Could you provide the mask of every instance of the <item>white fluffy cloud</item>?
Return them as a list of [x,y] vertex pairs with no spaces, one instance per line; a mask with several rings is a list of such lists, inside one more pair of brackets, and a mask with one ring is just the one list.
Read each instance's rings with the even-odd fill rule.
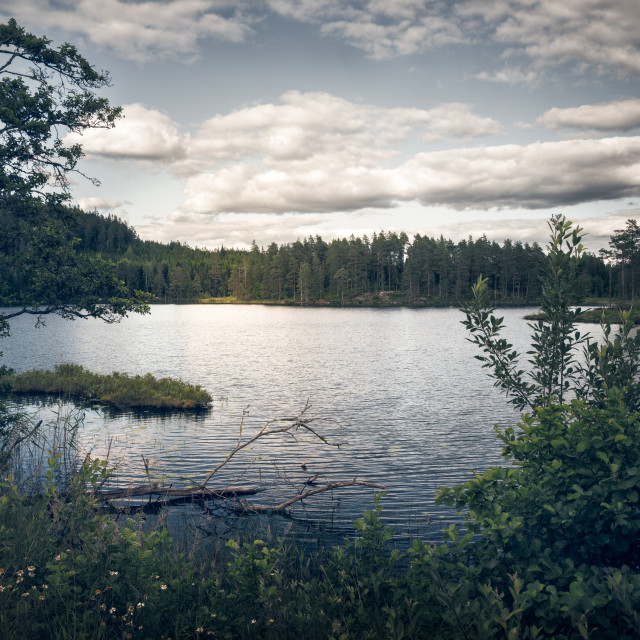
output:
[[[88,153],[107,157],[162,162],[185,179],[184,201],[179,210],[182,214],[257,213],[322,213],[391,208],[403,202],[417,202],[426,206],[444,205],[453,209],[507,207],[543,208],[640,195],[640,136],[538,142],[528,145],[468,146],[401,156],[402,145],[412,138],[472,137],[502,133],[497,121],[473,114],[468,104],[443,104],[431,109],[386,108],[351,102],[326,93],[303,93],[292,91],[283,95],[278,103],[251,106],[206,120],[192,137],[183,134],[168,116],[140,105],[127,105],[124,117],[113,130],[92,130],[79,139]],[[637,119],[637,101],[625,101],[622,110],[617,103],[546,112],[540,119],[551,126],[600,121],[614,127]]]
[[[271,12],[291,20],[315,24],[323,35],[338,39],[362,50],[376,60],[421,53],[438,47],[494,44],[501,48],[505,56],[531,62],[535,67],[554,66],[567,63],[591,69],[610,70],[636,77],[640,75],[640,13],[636,0],[478,0],[358,0],[269,0],[259,3],[252,0],[186,0],[148,1],[102,0],[4,0],[0,14],[20,16],[21,21],[38,24],[45,29],[56,28],[85,37],[98,46],[111,47],[122,57],[139,61],[162,57],[181,57],[189,60],[199,52],[201,43],[208,39],[239,43],[257,36],[257,24],[264,30]],[[504,69],[488,71],[478,77],[497,82],[530,82],[532,70],[515,71],[517,64]]]
[[394,149],[416,131],[429,141],[444,138],[475,138],[503,133],[500,124],[493,119],[473,114],[470,106],[458,103],[443,104],[429,110],[410,108],[384,108],[373,105],[353,103],[327,93],[290,91],[282,95],[278,104],[263,104],[238,110],[226,115],[218,115],[204,122],[197,134],[188,144],[188,155],[176,169],[186,173],[214,164],[256,158],[269,168],[276,169],[283,164],[307,165],[314,169],[321,168],[324,163],[337,164],[346,169],[361,166],[376,166],[395,155]]
[[537,66],[555,66],[568,63],[601,70],[614,69],[625,75],[640,76],[640,14],[636,0],[540,0],[504,0],[494,3],[488,3],[483,0],[470,0],[457,5],[457,13],[466,23],[466,29],[469,33],[474,25],[488,31],[491,41],[507,47],[505,54],[512,56],[520,54],[532,61]]
[[[640,14],[636,0],[501,0],[494,2],[483,0],[468,0],[452,3],[447,0],[405,0],[401,1],[367,0],[361,1],[269,0],[272,10],[293,19],[318,23],[323,34],[339,38],[377,59],[383,59],[423,52],[431,48],[455,44],[466,45],[493,43],[499,45],[509,57],[521,56],[538,66],[552,66],[569,63],[604,69],[615,69],[624,74],[640,76]],[[499,82],[523,81],[531,72],[497,71],[480,77]]]
[[197,216],[175,212],[168,222],[153,222],[135,226],[142,238],[163,242],[179,241],[188,243],[192,246],[196,246],[213,248],[222,246],[248,249],[254,239],[259,246],[266,247],[273,242],[281,244],[320,233],[325,239],[332,239],[335,234],[327,233],[323,225],[327,220],[327,216],[300,215],[224,214],[216,216],[214,220]]
[[81,143],[85,153],[114,158],[129,158],[148,161],[163,161],[177,160],[184,155],[188,137],[180,134],[178,125],[167,116],[156,110],[149,109],[139,104],[131,104],[123,107],[123,116],[112,129],[92,129],[81,134],[70,134],[65,137],[65,144]]
[[640,136],[596,140],[575,140],[517,145],[455,149],[417,154],[394,169],[375,166],[344,166],[328,158],[316,166],[298,165],[293,161],[276,169],[248,164],[238,164],[213,172],[204,172],[187,179],[183,211],[203,214],[221,212],[324,212],[357,210],[365,207],[390,208],[401,202],[416,201],[425,206],[445,205],[453,209],[507,207],[545,208],[640,195]]
[[544,113],[536,122],[541,125],[555,130],[566,129],[592,130],[599,131],[628,131],[640,127],[640,99],[629,99],[594,105],[584,105],[573,108],[553,108]]
[[640,137],[620,137],[597,140],[569,140],[565,141],[464,149],[418,154],[399,169],[399,192],[406,197],[413,196],[424,205],[445,204],[453,208],[480,207],[517,207],[542,208],[640,195]]
[[242,42],[252,31],[252,19],[243,12],[241,4],[230,0],[199,0],[149,1],[129,2],[121,0],[46,0],[4,0],[2,13],[20,16],[20,21],[37,23],[45,30],[52,28],[83,35],[96,45],[112,48],[123,57],[141,62],[160,57],[185,57],[189,59],[199,51],[199,41],[210,38],[233,42]]
[[84,211],[93,211],[97,210],[102,211],[111,211],[115,209],[118,209],[126,205],[131,203],[127,201],[113,200],[108,200],[98,197],[82,197],[78,199],[78,207]]

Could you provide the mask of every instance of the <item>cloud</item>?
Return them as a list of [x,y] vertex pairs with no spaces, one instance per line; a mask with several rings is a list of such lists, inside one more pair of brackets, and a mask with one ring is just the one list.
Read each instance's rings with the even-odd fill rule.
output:
[[[80,137],[69,136],[67,141],[80,141],[87,153],[117,159],[163,163],[184,180],[184,199],[178,214],[258,213],[263,214],[322,213],[394,208],[405,201],[456,209],[527,208],[536,209],[640,195],[640,136],[538,142],[527,145],[470,146],[408,155],[407,143],[419,137],[428,141],[445,137],[471,138],[503,133],[498,122],[474,114],[469,104],[447,103],[430,109],[388,108],[351,102],[327,93],[290,91],[282,95],[278,103],[253,105],[206,120],[192,136],[182,134],[177,124],[164,114],[137,104],[125,106],[125,117],[111,130],[93,130]],[[583,121],[607,123],[611,126],[632,122],[639,101],[630,100],[623,104],[595,105]],[[552,110],[541,117],[551,126],[579,121],[571,110]]]
[[524,72],[518,68],[511,68],[507,67],[492,73],[484,71],[476,75],[477,79],[488,82],[504,84],[524,84],[531,85],[535,84],[539,77],[538,73],[532,71]]
[[371,58],[381,60],[423,53],[436,48],[456,46],[493,45],[500,48],[504,58],[518,58],[535,68],[517,73],[513,66],[479,75],[483,79],[496,82],[530,82],[539,68],[569,64],[578,70],[616,71],[622,75],[640,77],[640,14],[636,0],[497,0],[467,0],[453,3],[449,0],[271,0],[259,3],[252,0],[180,0],[148,1],[100,0],[4,0],[0,14],[18,16],[19,20],[46,29],[54,28],[85,37],[98,46],[113,48],[120,57],[143,62],[159,58],[180,58],[189,61],[198,55],[203,42],[210,39],[239,44],[257,36],[256,24],[266,31],[272,14],[291,20],[315,24],[322,35],[340,40],[363,51]]
[[620,198],[640,194],[640,137],[623,137],[597,140],[570,140],[558,142],[535,143],[523,146],[515,144],[491,147],[450,150],[418,154],[397,170],[397,192],[406,199],[414,197],[423,205],[443,204],[453,208],[527,207],[533,209]]
[[441,205],[456,209],[474,208],[478,209],[526,207],[532,209],[561,206],[640,195],[640,136],[595,140],[574,140],[517,145],[466,148],[419,153],[393,169],[368,164],[344,165],[340,157],[322,156],[320,161],[309,164],[293,161],[282,163],[276,168],[246,163],[237,163],[214,172],[203,172],[188,179],[181,211],[208,214],[220,212],[254,212],[273,213],[354,211],[365,207],[390,208],[401,202],[415,201],[425,206]]
[[251,25],[253,21],[242,9],[242,3],[225,0],[136,1],[130,2],[119,0],[54,0],[5,0],[2,13],[19,17],[20,22],[34,23],[43,29],[57,28],[67,32],[82,34],[97,46],[113,48],[121,57],[142,62],[161,57],[182,57],[189,60],[198,52],[200,41],[211,38],[236,43],[244,41],[253,31]]
[[111,158],[122,158],[149,161],[176,161],[184,155],[188,137],[180,134],[178,125],[167,116],[156,110],[149,109],[139,104],[131,104],[123,107],[123,116],[112,129],[94,129],[85,131],[82,135],[76,133],[67,135],[64,140],[65,144],[81,144],[85,153]]
[[78,200],[78,207],[84,211],[93,211],[97,210],[102,211],[111,211],[132,203],[128,201],[108,200],[97,197],[80,197]]
[[[373,105],[353,103],[327,93],[290,91],[282,95],[278,104],[261,104],[241,109],[225,115],[218,115],[204,122],[195,136],[185,143],[186,156],[174,165],[175,172],[188,176],[213,167],[251,161],[275,172],[295,165],[298,170],[321,171],[326,165],[340,167],[347,171],[356,171],[360,167],[377,167],[397,155],[397,150],[415,131],[430,141],[446,138],[475,138],[503,133],[500,124],[491,118],[474,115],[469,105],[458,103],[442,104],[430,110],[411,108],[384,108]],[[225,179],[246,179],[249,167],[241,173],[239,169],[227,170]],[[272,173],[271,178],[276,179],[276,173]]]
[[640,127],[640,99],[629,99],[615,101],[603,104],[588,105],[572,108],[554,108],[547,111],[537,120],[538,124],[555,130],[566,129],[605,131],[628,131]]
[[[502,244],[505,239],[544,246],[549,242],[548,214],[513,211],[511,216],[502,214],[499,218],[484,216],[481,211],[466,212],[463,220],[454,217],[435,223],[429,215],[418,219],[405,215],[406,211],[399,209],[396,216],[372,224],[370,215],[363,219],[359,214],[309,215],[222,214],[211,217],[174,213],[169,221],[154,221],[148,224],[136,225],[136,230],[143,239],[164,242],[176,240],[200,247],[213,248],[222,246],[249,249],[254,239],[259,247],[267,248],[272,242],[280,245],[319,234],[325,241],[351,236],[362,237],[384,229],[390,231],[406,231],[411,241],[416,233],[437,238],[441,235],[456,242],[471,236],[476,239],[484,235],[490,240]],[[596,254],[600,248],[607,248],[613,231],[624,227],[627,219],[640,217],[640,210],[633,209],[585,218],[576,211],[570,208],[564,210],[568,218],[584,229],[583,243],[588,251]]]
[[[444,0],[386,2],[382,0],[339,1],[291,0],[269,0],[271,10],[289,18],[318,24],[322,34],[337,38],[364,51],[373,59],[386,59],[419,53],[438,47],[457,45],[493,44],[502,48],[505,57],[520,57],[538,67],[571,64],[582,68],[615,69],[623,75],[640,76],[640,15],[636,0],[564,0],[561,4],[556,0],[470,0],[454,3]],[[511,70],[486,73],[483,79],[504,82],[522,81],[532,77],[529,70],[519,77]]]
[[195,246],[210,248],[220,247],[249,249],[253,240],[260,246],[266,248],[274,241],[278,245],[320,233],[327,239],[331,239],[333,235],[324,233],[323,224],[326,220],[326,216],[300,215],[269,215],[225,214],[217,215],[213,219],[179,213],[174,213],[168,221],[155,221],[149,224],[136,225],[136,230],[142,238],[166,243],[177,240]]
[[[547,218],[532,218],[528,216],[524,218],[503,216],[498,219],[479,217],[461,222],[449,222],[428,230],[426,235],[443,235],[456,241],[470,237],[478,238],[484,235],[491,241],[495,241],[501,244],[506,239],[532,244],[536,242],[541,246],[546,246],[549,240],[548,227],[546,223]],[[611,236],[615,230],[624,227],[628,218],[637,218],[640,213],[637,209],[620,213],[614,213],[586,218],[573,217],[571,211],[566,211],[567,218],[583,229],[583,244],[586,250],[592,253],[596,253],[602,248],[607,248]]]

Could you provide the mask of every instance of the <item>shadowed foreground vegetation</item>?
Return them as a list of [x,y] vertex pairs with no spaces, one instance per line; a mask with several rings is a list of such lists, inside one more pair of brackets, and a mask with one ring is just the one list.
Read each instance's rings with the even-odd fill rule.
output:
[[34,370],[17,374],[13,373],[0,378],[0,389],[17,394],[51,394],[67,398],[88,401],[96,401],[123,409],[138,409],[147,408],[161,410],[175,410],[200,409],[209,407],[213,398],[198,385],[191,385],[179,379],[167,378],[156,379],[152,374],[129,376],[128,374],[115,372],[109,375],[101,375],[93,373],[78,365],[70,364],[55,365],[54,371],[44,370]]

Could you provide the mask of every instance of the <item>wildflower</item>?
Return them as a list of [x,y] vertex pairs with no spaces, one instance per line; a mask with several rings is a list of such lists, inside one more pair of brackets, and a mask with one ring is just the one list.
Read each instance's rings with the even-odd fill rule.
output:
[[16,580],[16,582],[17,584],[22,582],[23,580],[23,578],[19,576]]
[[106,626],[106,625],[105,621],[101,621],[100,626],[102,627]]
[[274,623],[274,619],[272,618],[270,618],[269,621],[269,623]]
[[203,627],[198,627],[196,630],[197,633],[200,633],[204,631]]
[[217,614],[216,613],[212,613],[211,616],[211,618],[215,618]]
[[33,577],[36,575],[32,572],[29,572],[28,575],[29,577]]
[[30,595],[28,594],[30,593],[26,592],[22,594],[22,597],[27,597]]
[[35,566],[31,565],[30,564],[27,568],[27,570],[31,572],[35,571]]
[[146,605],[142,602],[138,602],[137,604],[137,608],[141,608],[145,606]]
[[128,607],[128,611],[129,613],[133,613],[134,609],[134,606],[133,605],[129,605]]
[[162,584],[161,586],[161,590],[165,590],[167,589],[167,585],[166,584]]
[[45,600],[45,596],[44,595],[40,595],[39,598],[40,601]]
[[115,607],[112,607],[109,609],[109,613],[112,614],[116,611]]
[[3,592],[5,589],[5,587],[1,585],[0,586],[0,592]]
[[100,605],[99,609],[103,611],[106,610],[106,606],[104,603]]
[[32,590],[36,590],[37,588],[35,585],[31,587]]
[[47,584],[43,584],[42,587],[42,588],[46,590],[47,588],[48,590],[48,586]]
[[23,570],[19,570],[16,572],[18,576],[22,576],[24,573],[24,571]]
[[118,571],[109,571],[109,574],[112,576],[116,576],[118,575]]
[[254,620],[253,618],[251,621],[251,624],[255,624],[256,622],[255,618]]
[[95,591],[95,595],[99,595],[101,592],[101,590],[100,589],[96,589]]
[[59,555],[55,556],[55,560],[57,561],[61,559],[61,554],[57,554]]
[[0,576],[2,576],[4,574],[5,570],[4,568],[0,568]]

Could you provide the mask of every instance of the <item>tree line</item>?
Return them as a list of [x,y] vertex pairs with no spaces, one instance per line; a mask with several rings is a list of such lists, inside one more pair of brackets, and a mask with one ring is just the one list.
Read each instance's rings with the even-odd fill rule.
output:
[[[222,248],[211,250],[193,248],[179,242],[163,243],[141,240],[135,230],[114,215],[103,216],[74,210],[69,212],[78,251],[101,256],[114,264],[115,275],[130,289],[148,292],[163,303],[230,296],[245,301],[334,302],[353,304],[383,304],[391,299],[412,304],[453,304],[470,296],[471,287],[480,275],[487,278],[493,299],[505,303],[534,303],[540,294],[540,279],[544,263],[544,252],[539,245],[506,240],[501,244],[483,237],[457,241],[417,234],[410,240],[407,234],[381,231],[370,236],[342,238],[326,242],[319,235],[283,244],[272,243],[265,249],[254,242],[249,250]],[[580,263],[580,285],[588,296],[607,297],[610,281],[614,284],[612,294],[617,295],[620,288],[622,262],[608,269],[602,255],[585,254]],[[9,289],[6,301],[17,301],[27,275],[21,268],[19,260],[5,260],[3,278]],[[630,278],[628,274],[625,283],[628,289]]]
[[[269,300],[307,302],[323,300],[365,304],[386,299],[392,293],[414,303],[451,303],[468,298],[472,285],[480,275],[487,277],[494,299],[506,302],[534,302],[539,295],[544,253],[539,245],[505,240],[501,245],[484,237],[459,241],[416,235],[411,242],[405,233],[382,232],[367,236],[336,239],[326,243],[319,235],[280,245],[272,243],[265,249],[253,244],[249,250],[220,248],[215,250],[195,249],[178,242],[166,244],[141,240],[133,229],[113,215],[105,217],[75,210],[73,228],[79,250],[100,255],[114,262],[116,275],[129,289],[150,292],[160,301],[168,302],[230,296],[242,300]],[[587,254],[582,259],[580,281],[587,295],[607,296],[610,275],[602,258]],[[15,299],[23,287],[25,275],[18,261],[5,260],[3,279],[8,285],[8,300]]]

